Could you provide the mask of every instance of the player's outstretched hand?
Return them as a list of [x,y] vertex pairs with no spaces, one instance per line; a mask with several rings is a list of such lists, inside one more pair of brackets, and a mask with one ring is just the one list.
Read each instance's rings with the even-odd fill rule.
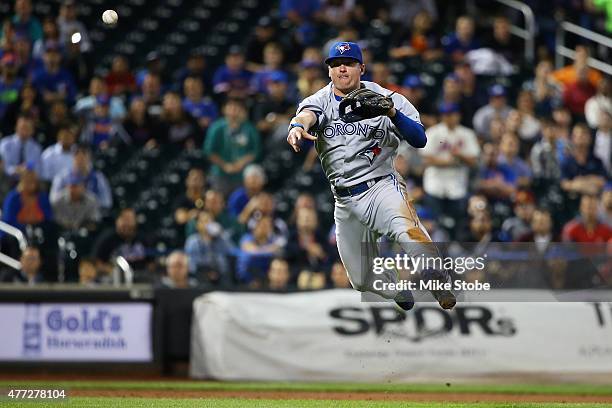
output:
[[310,134],[303,129],[299,127],[292,127],[288,134],[287,141],[291,146],[295,152],[299,152],[300,148],[299,143],[301,139],[306,139],[314,141],[318,138]]

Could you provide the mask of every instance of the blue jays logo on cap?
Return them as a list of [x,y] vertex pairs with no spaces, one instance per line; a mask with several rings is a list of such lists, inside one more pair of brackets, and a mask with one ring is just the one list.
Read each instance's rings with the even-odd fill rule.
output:
[[357,43],[351,42],[342,41],[334,44],[330,47],[328,58],[324,61],[328,65],[330,61],[336,58],[349,58],[357,60],[361,64],[363,64],[363,59],[361,49]]
[[349,51],[350,50],[350,46],[349,43],[341,43],[336,46],[336,49],[341,53],[339,54],[344,54],[345,51]]

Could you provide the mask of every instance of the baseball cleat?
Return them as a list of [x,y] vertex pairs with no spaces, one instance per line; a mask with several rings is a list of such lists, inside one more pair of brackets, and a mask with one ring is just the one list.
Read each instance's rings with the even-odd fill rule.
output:
[[456,304],[456,297],[451,291],[447,290],[442,290],[438,291],[431,291],[432,294],[442,308],[446,310],[452,309]]
[[444,273],[432,269],[422,271],[421,275],[422,279],[432,283],[430,291],[435,299],[443,309],[448,310],[453,308],[457,302],[455,295],[449,289],[441,287],[444,285],[448,285],[447,279]]
[[411,291],[407,290],[406,290],[399,292],[394,299],[395,302],[402,310],[407,311],[411,310],[414,306],[415,304],[414,298]]

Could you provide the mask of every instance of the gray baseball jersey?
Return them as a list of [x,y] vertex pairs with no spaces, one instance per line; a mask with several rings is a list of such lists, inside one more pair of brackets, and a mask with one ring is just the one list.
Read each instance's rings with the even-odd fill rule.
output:
[[[317,121],[310,131],[318,137],[315,145],[325,173],[333,187],[349,187],[373,178],[387,175],[393,172],[393,157],[399,144],[398,131],[388,116],[382,116],[353,123],[346,123],[339,119],[339,98],[334,95],[332,82],[311,96],[304,99],[299,105],[297,111],[298,115],[304,109],[310,110],[317,115]],[[397,93],[392,95],[392,99],[396,108],[411,119],[420,123],[419,114],[412,104],[403,96]],[[375,83],[367,81],[360,82],[367,88],[384,95],[391,95],[391,91]]]
[[[423,254],[435,256],[437,251],[416,213],[403,182],[399,178],[393,167],[393,157],[399,145],[398,130],[388,117],[384,116],[347,124],[339,119],[339,101],[333,93],[332,83],[304,100],[299,106],[297,112],[307,109],[317,114],[317,121],[311,131],[317,135],[316,148],[326,175],[334,187],[349,187],[380,176],[389,176],[371,186],[367,191],[355,196],[340,197],[336,195],[334,215],[338,251],[353,287],[358,290],[376,293],[387,299],[394,299],[399,292],[395,290],[377,290],[373,283],[377,279],[387,282],[395,282],[397,278],[396,270],[387,270],[381,276],[372,273],[372,261],[378,254],[377,239],[384,235],[399,243],[406,254],[414,255]],[[412,104],[402,95],[394,94],[392,98],[396,108],[413,120],[419,121],[419,114]],[[375,83],[362,81],[366,87],[384,95],[388,95],[392,92]]]

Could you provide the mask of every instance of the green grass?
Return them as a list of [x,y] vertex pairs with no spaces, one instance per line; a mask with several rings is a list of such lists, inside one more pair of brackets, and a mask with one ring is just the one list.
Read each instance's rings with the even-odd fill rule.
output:
[[333,392],[425,392],[438,393],[443,392],[466,393],[494,393],[533,394],[584,395],[599,396],[607,396],[612,395],[612,386],[606,385],[571,384],[486,384],[452,384],[448,387],[445,383],[435,384],[409,384],[399,383],[379,384],[357,383],[311,383],[289,382],[225,382],[203,381],[0,381],[0,388],[18,388],[16,387],[47,389],[129,389],[180,390],[209,391],[216,390],[239,391],[278,391]]
[[208,399],[204,400],[190,399],[160,399],[138,398],[85,398],[75,397],[63,402],[4,402],[0,403],[1,407],[56,407],[93,408],[116,407],[139,408],[169,408],[198,407],[231,408],[275,408],[279,407],[304,408],[398,408],[408,406],[414,408],[545,408],[611,408],[612,404],[546,403],[423,403],[412,402],[408,405],[403,401],[388,402],[366,401],[314,400],[316,401],[292,400],[236,399]]

